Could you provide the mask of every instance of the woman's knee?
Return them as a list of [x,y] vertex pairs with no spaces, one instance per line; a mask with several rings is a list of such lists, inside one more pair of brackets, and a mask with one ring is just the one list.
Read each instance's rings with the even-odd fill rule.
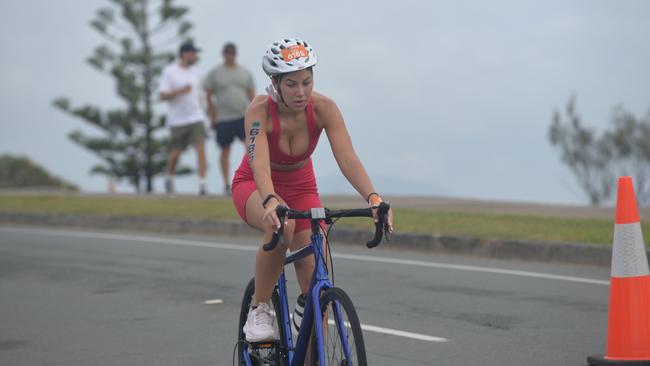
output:
[[298,273],[305,272],[306,274],[310,274],[313,270],[315,266],[314,257],[312,256],[308,256],[306,257],[301,259],[295,262],[294,263],[294,267],[297,272]]
[[[295,233],[292,241],[290,247],[291,251],[296,251],[311,245],[311,238],[310,231],[306,230],[302,230],[302,231]],[[313,267],[314,258],[310,256],[295,262],[296,269],[304,267]]]

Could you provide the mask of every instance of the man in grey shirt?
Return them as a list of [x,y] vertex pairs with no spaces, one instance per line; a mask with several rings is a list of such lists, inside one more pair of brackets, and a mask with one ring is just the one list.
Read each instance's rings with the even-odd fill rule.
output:
[[237,136],[243,143],[245,139],[244,122],[244,116],[248,105],[255,96],[255,91],[253,78],[250,72],[236,63],[236,46],[232,43],[226,43],[223,48],[224,63],[214,68],[209,72],[204,81],[204,87],[206,91],[208,110],[212,128],[216,130],[216,141],[220,151],[220,163],[224,184],[225,193],[230,196],[230,177],[229,166],[230,146]]

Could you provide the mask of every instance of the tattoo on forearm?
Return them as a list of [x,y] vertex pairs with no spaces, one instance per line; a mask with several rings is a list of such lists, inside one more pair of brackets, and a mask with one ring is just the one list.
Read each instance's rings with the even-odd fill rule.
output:
[[249,157],[249,161],[252,162],[254,157],[255,147],[255,143],[256,137],[259,133],[260,122],[258,121],[254,121],[251,128],[250,133],[248,151]]

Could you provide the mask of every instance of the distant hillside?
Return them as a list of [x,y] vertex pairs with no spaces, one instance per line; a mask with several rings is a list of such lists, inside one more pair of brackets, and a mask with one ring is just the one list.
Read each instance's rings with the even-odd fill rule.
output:
[[53,176],[43,168],[36,164],[26,157],[20,157],[9,155],[0,155],[0,189],[15,188],[36,188],[61,189],[69,191],[79,191],[79,187]]

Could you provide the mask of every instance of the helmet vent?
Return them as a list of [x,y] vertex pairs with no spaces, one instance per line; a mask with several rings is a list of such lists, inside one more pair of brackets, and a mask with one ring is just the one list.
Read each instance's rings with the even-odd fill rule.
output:
[[272,43],[265,51],[262,64],[264,72],[269,76],[285,74],[295,71],[313,67],[317,62],[317,56],[313,46],[302,39],[296,38],[284,38]]

